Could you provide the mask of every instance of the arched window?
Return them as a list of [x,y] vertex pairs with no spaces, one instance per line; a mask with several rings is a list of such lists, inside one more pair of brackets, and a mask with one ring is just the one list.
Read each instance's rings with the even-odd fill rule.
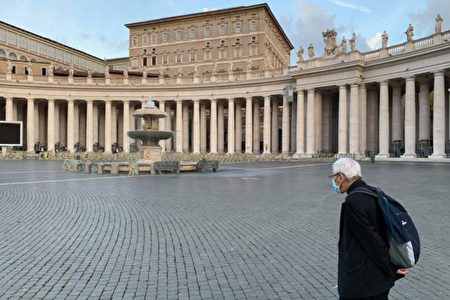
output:
[[6,52],[2,49],[0,49],[0,57],[6,57]]
[[28,61],[28,59],[24,56],[22,55],[20,58],[21,61]]
[[17,55],[13,52],[12,51],[9,55],[9,59],[13,60],[17,60]]

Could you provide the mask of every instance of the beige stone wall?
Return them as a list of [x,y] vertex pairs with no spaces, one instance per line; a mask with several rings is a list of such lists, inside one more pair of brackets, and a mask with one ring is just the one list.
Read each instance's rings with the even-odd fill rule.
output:
[[[141,25],[130,28],[130,65],[132,70],[142,70],[144,57],[148,58],[146,70],[157,73],[162,72],[170,76],[180,73],[184,75],[193,75],[196,64],[200,75],[213,72],[213,62],[217,64],[216,71],[222,73],[229,72],[231,63],[233,72],[246,71],[247,61],[251,60],[253,69],[263,71],[265,67],[263,58],[270,55],[266,52],[269,48],[264,46],[265,36],[270,35],[270,43],[278,41],[277,32],[272,28],[276,27],[264,8],[260,7],[252,10],[236,11],[214,15],[206,14],[181,20],[171,20],[153,24]],[[282,61],[287,63],[289,56],[289,47],[275,51]],[[176,31],[182,31],[182,40],[176,40]],[[205,27],[210,27],[210,36],[205,36]],[[196,30],[196,38],[191,38],[191,30]],[[221,35],[220,28],[225,25],[226,32]],[[156,57],[156,66],[152,66],[152,57]],[[181,63],[177,62],[177,52],[181,57]],[[191,53],[195,53],[195,61],[191,61]],[[256,27],[251,29],[251,22],[256,22]],[[240,32],[236,32],[237,24],[240,24]],[[167,33],[167,41],[163,43],[163,37]],[[256,52],[252,52],[251,47],[256,47]],[[270,29],[271,33],[265,33],[265,29]],[[167,65],[163,62],[167,56]],[[137,42],[137,46],[133,43]]]
[[104,67],[104,61],[87,54],[83,52],[63,45],[56,42],[22,30],[4,23],[0,23],[0,53],[5,53],[5,58],[15,60],[10,55],[16,57],[16,60],[24,60],[36,62],[52,62],[55,66],[55,68],[60,66],[66,68],[72,64],[76,69],[85,70],[90,68],[96,71],[103,71]]

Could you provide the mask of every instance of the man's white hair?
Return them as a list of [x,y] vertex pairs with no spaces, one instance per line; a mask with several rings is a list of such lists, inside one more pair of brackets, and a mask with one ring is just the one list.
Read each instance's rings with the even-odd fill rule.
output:
[[356,161],[352,159],[348,158],[341,158],[339,159],[333,163],[332,167],[333,171],[333,174],[341,173],[345,175],[345,177],[349,180],[351,180],[362,177],[361,168],[360,164]]

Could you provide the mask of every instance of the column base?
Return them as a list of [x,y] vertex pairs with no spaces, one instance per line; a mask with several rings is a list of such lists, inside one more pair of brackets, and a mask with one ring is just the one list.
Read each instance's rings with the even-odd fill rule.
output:
[[381,153],[376,155],[375,154],[375,159],[385,159],[390,158],[390,154],[385,154]]
[[403,155],[399,157],[406,159],[410,159],[417,158],[417,154],[415,153],[406,153]]
[[433,153],[432,155],[428,156],[428,158],[433,159],[442,159],[446,158],[446,154],[444,153]]

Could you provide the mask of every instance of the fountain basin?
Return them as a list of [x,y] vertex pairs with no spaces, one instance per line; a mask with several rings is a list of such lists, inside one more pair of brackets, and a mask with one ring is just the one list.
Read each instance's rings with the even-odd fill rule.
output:
[[149,130],[135,130],[133,131],[128,131],[127,133],[130,138],[142,140],[142,145],[145,146],[158,146],[160,140],[165,140],[170,138],[173,137],[173,132],[169,131]]

